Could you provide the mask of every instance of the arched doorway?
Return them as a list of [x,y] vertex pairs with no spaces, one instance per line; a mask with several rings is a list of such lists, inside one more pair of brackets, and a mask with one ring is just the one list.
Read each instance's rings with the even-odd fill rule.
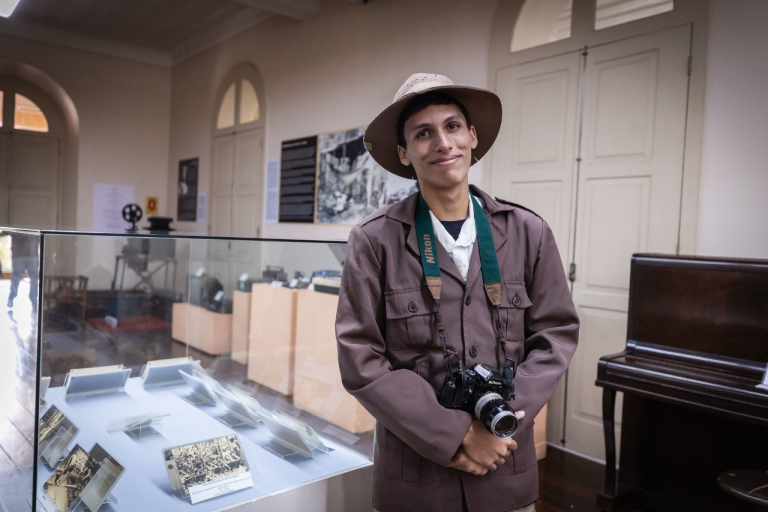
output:
[[[221,83],[215,101],[216,109],[213,116],[210,197],[210,212],[209,234],[217,236],[255,238],[260,235],[263,215],[264,173],[265,102],[262,80],[256,68],[249,63],[241,63],[228,72]],[[258,256],[255,245],[251,243],[217,243],[212,245],[209,254],[210,265],[225,285],[225,289],[231,290],[238,276],[258,268]]]
[[690,56],[701,56],[707,21],[705,9],[690,0],[517,0],[499,4],[490,49],[489,83],[502,99],[504,119],[497,143],[485,166],[485,185],[491,193],[533,209],[549,223],[555,235],[581,322],[580,344],[566,377],[550,402],[547,440],[596,458],[603,458],[601,391],[594,385],[598,357],[623,350],[626,340],[626,318],[631,254],[644,251],[674,253],[694,247],[682,234],[695,228],[696,202],[686,198],[697,196],[696,146],[690,142],[700,138],[700,126],[690,122],[702,113],[697,92],[704,79],[702,69],[691,75]]
[[44,92],[33,84],[12,76],[0,75],[0,104],[2,108],[2,119],[0,123],[0,224],[14,227],[40,229],[52,229],[58,227],[60,210],[61,148],[65,128],[62,114],[55,102]]

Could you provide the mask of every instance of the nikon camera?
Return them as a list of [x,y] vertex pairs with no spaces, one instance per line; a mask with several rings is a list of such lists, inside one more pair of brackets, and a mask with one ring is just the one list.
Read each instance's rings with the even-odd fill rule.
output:
[[461,369],[447,375],[440,396],[440,404],[447,408],[464,410],[478,418],[490,432],[500,438],[507,438],[514,434],[518,426],[518,421],[513,410],[506,402],[514,397],[513,370],[508,364],[504,369],[503,373],[498,371],[495,367],[479,363],[466,370]]

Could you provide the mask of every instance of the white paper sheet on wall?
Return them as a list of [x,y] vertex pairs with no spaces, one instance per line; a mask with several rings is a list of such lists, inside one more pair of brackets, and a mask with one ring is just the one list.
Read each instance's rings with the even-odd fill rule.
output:
[[197,215],[197,222],[207,222],[207,192],[198,192]]
[[122,210],[124,206],[135,202],[135,187],[130,185],[124,185],[101,183],[94,183],[93,188],[93,208],[92,227],[95,232],[122,232],[132,226],[127,222],[122,218]]
[[265,224],[274,224],[278,222],[279,199],[279,177],[280,172],[279,165],[279,159],[269,159],[267,163],[267,182],[265,190]]

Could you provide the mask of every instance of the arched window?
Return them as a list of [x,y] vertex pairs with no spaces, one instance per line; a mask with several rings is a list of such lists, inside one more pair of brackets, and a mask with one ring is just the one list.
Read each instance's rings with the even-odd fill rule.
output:
[[[510,50],[515,52],[557,41],[571,37],[571,26],[573,6],[573,0],[527,0],[523,6],[515,25]],[[599,30],[671,11],[674,7],[674,0],[596,0],[596,7],[594,23],[594,29]]]
[[217,130],[222,130],[259,121],[260,117],[259,100],[255,87],[248,79],[240,79],[234,81],[227,89],[221,101],[218,112],[216,126]]
[[36,103],[25,96],[17,93],[12,93],[8,94],[4,91],[0,89],[0,128],[4,127],[4,120],[12,120],[13,122],[11,126],[16,130],[30,131],[44,133],[49,133],[49,128],[48,119],[42,110]]
[[14,129],[19,130],[25,130],[37,132],[47,133],[49,130],[47,119],[40,107],[31,100],[20,94],[15,94],[14,117]]

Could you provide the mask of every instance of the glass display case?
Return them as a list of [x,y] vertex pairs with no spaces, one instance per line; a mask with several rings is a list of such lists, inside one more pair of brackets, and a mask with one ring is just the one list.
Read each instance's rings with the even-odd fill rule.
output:
[[0,240],[6,240],[0,298],[8,309],[0,318],[0,510],[78,511],[201,510],[232,509],[280,493],[372,465],[374,419],[343,389],[338,370],[334,325],[345,243],[235,239],[133,234],[95,234],[1,229]]

